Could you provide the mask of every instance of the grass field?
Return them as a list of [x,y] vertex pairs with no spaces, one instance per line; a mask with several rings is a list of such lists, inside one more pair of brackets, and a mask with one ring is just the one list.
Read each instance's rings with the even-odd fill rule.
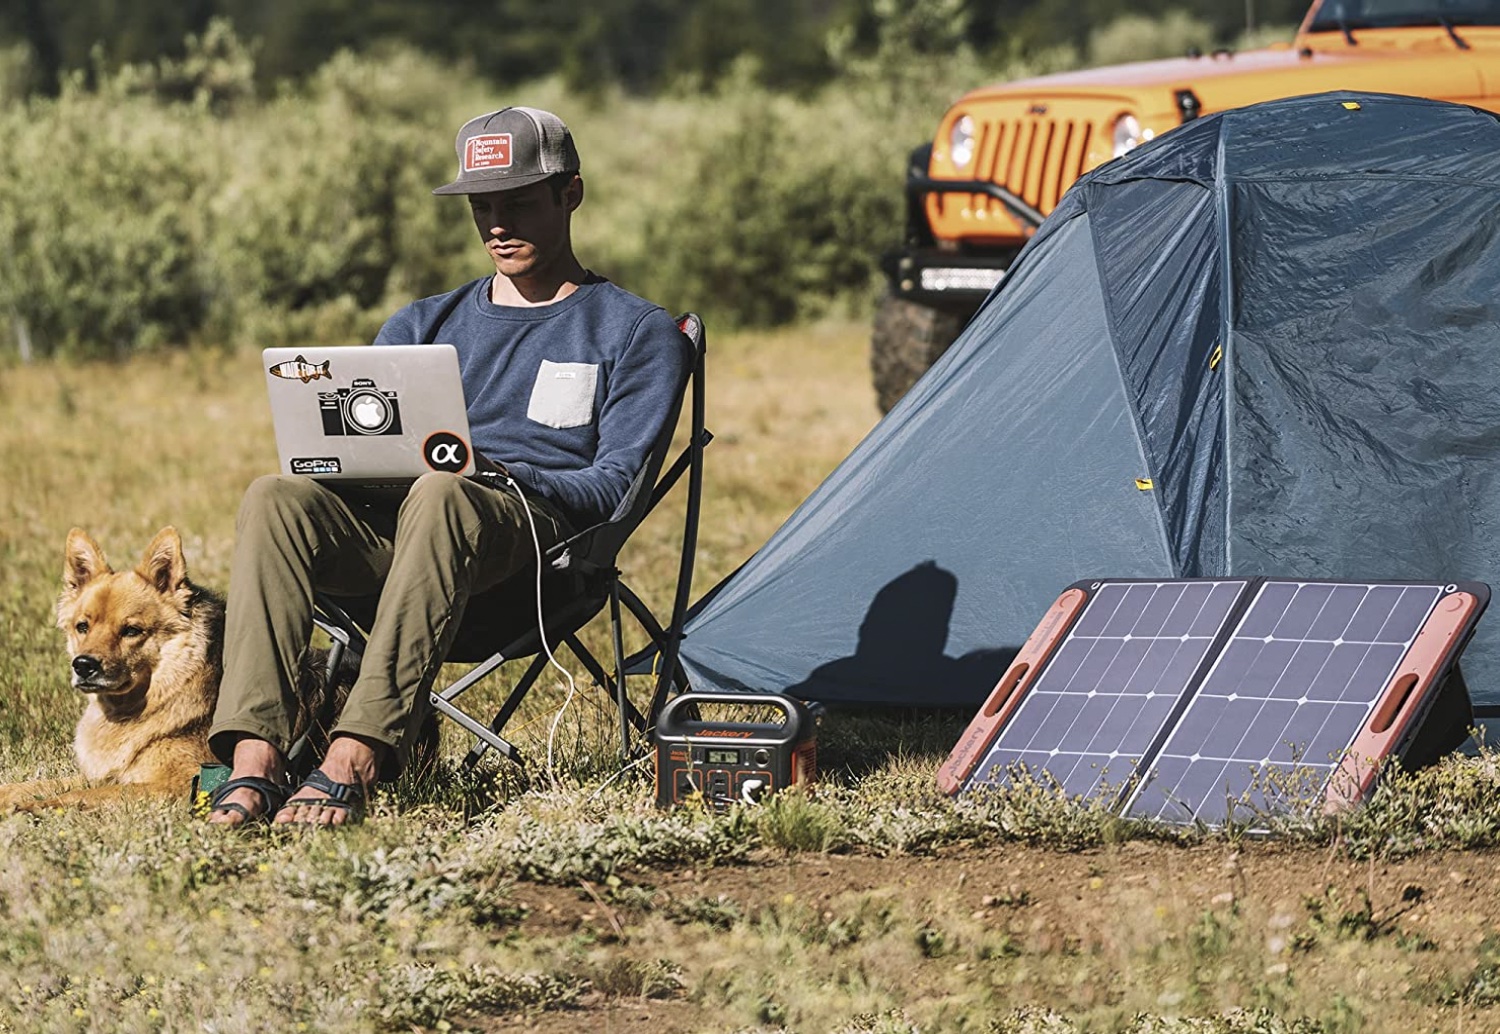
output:
[[[461,776],[454,764],[467,745],[450,727],[441,772],[386,789],[366,825],[346,832],[226,834],[191,817],[186,799],[0,819],[0,1031],[279,1031],[578,1030],[876,1032],[948,1031],[1463,1031],[1500,1029],[1500,786],[1492,753],[1454,760],[1418,776],[1391,778],[1367,809],[1336,821],[1287,822],[1271,840],[1230,833],[1164,835],[1032,788],[957,804],[937,794],[931,777],[962,724],[943,717],[885,720],[834,714],[822,729],[823,789],[725,815],[655,811],[644,766],[599,789],[618,764],[609,713],[586,685],[559,724],[554,784],[533,760],[528,781],[507,765]],[[123,363],[0,368],[0,775],[10,780],[71,774],[70,735],[80,704],[67,684],[62,639],[50,617],[67,529],[85,527],[119,566],[131,565],[160,525],[179,527],[195,581],[226,588],[235,506],[245,483],[275,464],[257,355],[196,353]],[[695,597],[746,558],[875,421],[861,325],[833,324],[768,335],[711,336],[708,488]],[[625,557],[626,572],[652,603],[664,609],[678,528],[667,509],[638,534]],[[540,759],[563,689],[551,678],[517,718],[521,748]]]

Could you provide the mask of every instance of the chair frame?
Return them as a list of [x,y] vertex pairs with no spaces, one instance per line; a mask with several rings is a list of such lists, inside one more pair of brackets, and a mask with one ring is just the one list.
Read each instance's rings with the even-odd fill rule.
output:
[[[645,750],[647,736],[673,690],[685,691],[689,685],[679,654],[694,569],[702,500],[704,450],[714,436],[705,428],[706,334],[701,317],[688,311],[676,323],[693,346],[693,365],[683,389],[689,404],[689,440],[671,464],[662,469],[681,414],[681,396],[670,423],[626,499],[650,487],[643,506],[625,506],[625,512],[577,533],[548,549],[543,558],[551,570],[581,567],[586,591],[545,612],[546,642],[555,651],[565,643],[595,682],[612,698],[618,715],[622,758],[627,761]],[[476,738],[463,763],[471,768],[492,748],[517,765],[523,763],[519,749],[503,735],[504,729],[549,662],[541,637],[534,627],[483,658],[457,680],[430,694],[431,705]],[[629,536],[686,474],[687,492],[679,563],[670,619],[664,626],[624,580],[614,558]],[[334,672],[363,656],[366,639],[359,625],[338,600],[318,592],[315,596],[314,622],[331,637],[327,671]],[[462,695],[506,663],[530,656],[532,661],[491,720],[485,723],[462,709],[457,702]],[[614,665],[612,676],[576,634],[608,605]],[[627,695],[626,672],[648,670],[655,660],[656,680],[644,712]],[[649,646],[628,657],[624,653],[622,614],[628,611],[650,639]],[[620,538],[601,564],[587,558],[588,549],[606,532]],[[333,692],[319,720],[324,728],[332,727]],[[631,748],[632,728],[642,741],[638,748]],[[302,742],[292,748],[293,757],[306,752]]]

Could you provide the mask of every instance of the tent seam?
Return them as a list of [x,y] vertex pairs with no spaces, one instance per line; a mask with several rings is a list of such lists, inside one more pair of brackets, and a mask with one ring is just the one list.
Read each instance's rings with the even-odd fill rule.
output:
[[1224,549],[1223,569],[1219,574],[1228,576],[1234,569],[1232,557],[1231,520],[1234,486],[1232,476],[1232,435],[1234,402],[1233,377],[1235,363],[1233,326],[1235,321],[1232,250],[1231,245],[1228,180],[1224,173],[1225,126],[1228,120],[1220,120],[1216,151],[1215,188],[1221,263],[1222,358],[1219,365],[1222,372],[1221,434],[1223,443],[1222,466],[1218,474],[1223,493],[1222,538]]

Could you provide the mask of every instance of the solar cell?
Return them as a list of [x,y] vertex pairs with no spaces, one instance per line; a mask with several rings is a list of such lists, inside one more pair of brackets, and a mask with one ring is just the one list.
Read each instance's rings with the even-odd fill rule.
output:
[[1444,590],[1436,585],[1355,585],[1325,582],[1265,581],[1260,588],[1125,810],[1129,816],[1216,825],[1235,819],[1250,820],[1281,809],[1283,801],[1316,799],[1372,712]]
[[[1257,578],[1079,582],[1065,591],[1029,639],[938,774],[948,792],[1008,783],[1019,770],[1046,774],[1069,795],[1086,796],[1127,789],[1120,810],[1133,817],[1179,823],[1248,820],[1323,799],[1333,806],[1358,800],[1372,788],[1381,758],[1399,755],[1413,739],[1489,599],[1484,584],[1375,583]],[[1455,723],[1469,712],[1461,678],[1452,679],[1461,700]]]
[[1106,786],[1120,787],[1132,776],[1193,684],[1194,678],[1246,587],[1247,581],[1101,582],[1043,671],[1029,687],[974,772],[971,782],[1004,783],[1018,766],[1050,776],[1069,794],[1090,795]]

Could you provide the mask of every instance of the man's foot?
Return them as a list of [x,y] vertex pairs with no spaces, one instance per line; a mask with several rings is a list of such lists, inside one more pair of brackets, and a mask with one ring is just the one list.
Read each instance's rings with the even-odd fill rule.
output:
[[213,803],[206,821],[212,824],[235,826],[269,818],[280,804],[284,791],[272,792],[284,786],[284,761],[276,748],[266,741],[244,736],[236,743],[231,774],[224,787],[213,796]]
[[337,791],[311,778],[295,791],[276,815],[274,821],[277,825],[300,824],[319,826],[335,826],[357,821],[362,815],[364,799],[376,781],[379,759],[376,747],[362,740],[349,736],[337,736],[333,740],[328,753],[317,770],[331,783],[357,788],[340,799]]

